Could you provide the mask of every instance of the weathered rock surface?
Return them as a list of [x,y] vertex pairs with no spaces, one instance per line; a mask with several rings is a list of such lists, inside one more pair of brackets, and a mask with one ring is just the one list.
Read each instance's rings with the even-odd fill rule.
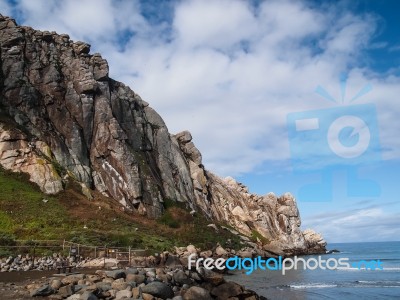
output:
[[201,154],[192,141],[191,135],[187,130],[172,136],[162,119],[152,108],[127,86],[108,77],[108,63],[98,54],[90,54],[90,44],[71,41],[68,35],[37,31],[29,27],[17,26],[14,20],[0,15],[0,164],[7,169],[28,173],[31,179],[46,193],[56,193],[63,189],[64,180],[71,178],[81,183],[84,193],[90,197],[90,190],[96,190],[117,201],[128,210],[156,218],[163,213],[165,199],[186,203],[190,211],[204,213],[212,220],[228,223],[242,235],[249,236],[255,233],[265,239],[259,241],[267,253],[293,253],[325,252],[325,243],[321,237],[309,231],[304,235],[300,230],[300,218],[295,199],[289,193],[277,198],[274,194],[260,196],[249,193],[246,187],[231,178],[222,179],[203,168]]
[[30,175],[30,180],[38,185],[41,189],[49,194],[54,194],[63,190],[62,181],[52,162],[52,157],[46,155],[51,153],[50,148],[44,142],[38,141],[28,141],[27,135],[15,128],[8,128],[5,124],[0,122],[0,162],[3,167],[11,170],[26,173]]

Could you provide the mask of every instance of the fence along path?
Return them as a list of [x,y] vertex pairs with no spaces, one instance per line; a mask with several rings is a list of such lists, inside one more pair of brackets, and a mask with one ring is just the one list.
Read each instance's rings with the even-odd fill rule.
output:
[[148,256],[149,252],[147,249],[135,249],[131,247],[113,247],[105,245],[101,245],[95,246],[82,244],[70,241],[62,240],[15,240],[15,245],[8,245],[0,246],[0,249],[7,250],[14,255],[24,254],[28,254],[34,257],[47,252],[48,256],[55,252],[60,253],[64,256],[71,256],[77,259],[84,259],[88,258],[92,259],[101,258],[107,259],[105,258],[115,259],[119,262],[127,263],[129,266],[135,257],[143,257]]

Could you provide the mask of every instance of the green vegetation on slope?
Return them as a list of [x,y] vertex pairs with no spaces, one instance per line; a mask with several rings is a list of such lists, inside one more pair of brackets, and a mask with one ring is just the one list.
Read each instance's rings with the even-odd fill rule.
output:
[[218,242],[222,245],[229,245],[234,248],[239,248],[239,242],[237,237],[225,231],[220,231],[217,235],[213,228],[207,227],[210,221],[200,214],[193,216],[181,205],[175,204],[170,200],[166,201],[166,213],[158,220],[151,220],[139,215],[126,212],[114,201],[96,193],[93,200],[89,200],[80,193],[80,188],[77,184],[71,183],[67,186],[66,190],[54,196],[48,196],[42,193],[36,185],[30,182],[25,174],[13,173],[0,168],[0,236],[12,236],[16,239],[29,240],[63,240],[63,239],[89,245],[128,246],[138,249],[148,249],[152,251],[169,250],[176,246],[185,246],[191,243],[203,249],[211,248]]

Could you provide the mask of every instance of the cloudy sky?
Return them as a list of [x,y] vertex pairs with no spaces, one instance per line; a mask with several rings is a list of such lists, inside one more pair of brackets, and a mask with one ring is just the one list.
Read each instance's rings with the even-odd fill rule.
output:
[[[272,191],[278,194],[289,191],[297,196],[304,228],[311,227],[323,233],[328,242],[353,241],[397,240],[400,235],[400,186],[400,138],[400,103],[400,22],[396,14],[400,7],[397,0],[367,1],[290,1],[190,0],[186,1],[36,0],[10,0],[0,2],[0,12],[15,18],[18,23],[39,29],[68,33],[73,40],[81,40],[91,43],[91,53],[100,52],[109,62],[110,76],[127,84],[161,114],[172,134],[186,129],[192,132],[195,143],[202,153],[205,166],[221,176],[231,175],[249,186],[251,191],[263,194]],[[307,122],[297,123],[305,118]]]

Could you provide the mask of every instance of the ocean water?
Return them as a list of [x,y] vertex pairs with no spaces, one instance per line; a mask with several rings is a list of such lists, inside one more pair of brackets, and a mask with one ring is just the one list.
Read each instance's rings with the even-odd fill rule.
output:
[[[349,263],[357,262],[361,260],[380,260],[382,264],[383,270],[369,270],[354,268],[346,269],[339,268],[332,270],[305,270],[301,268],[297,270],[289,270],[284,276],[280,270],[255,270],[251,275],[246,275],[241,271],[237,271],[232,275],[225,278],[244,285],[269,299],[319,299],[400,299],[400,242],[374,242],[372,243],[333,243],[328,245],[328,250],[337,249],[340,253],[322,255],[322,259],[326,260],[330,258],[349,258]],[[306,259],[312,257],[316,258],[319,256],[302,256]]]

